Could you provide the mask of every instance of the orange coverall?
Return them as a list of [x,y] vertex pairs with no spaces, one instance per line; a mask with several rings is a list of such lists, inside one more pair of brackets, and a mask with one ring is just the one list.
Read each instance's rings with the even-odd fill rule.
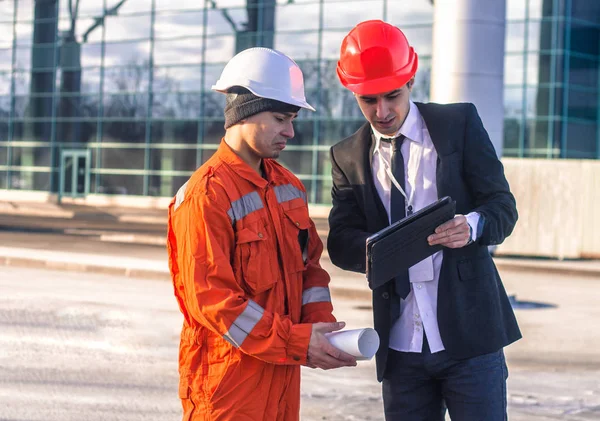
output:
[[318,264],[323,248],[313,222],[309,217],[305,189],[298,179],[274,160],[263,159],[264,179],[222,142],[216,153],[198,169],[180,190],[169,206],[168,237],[169,264],[176,297],[184,317],[179,353],[180,395],[184,412],[183,421],[264,421],[291,421],[299,419],[300,393],[300,365],[305,364],[313,322],[335,322],[328,286],[330,277]]

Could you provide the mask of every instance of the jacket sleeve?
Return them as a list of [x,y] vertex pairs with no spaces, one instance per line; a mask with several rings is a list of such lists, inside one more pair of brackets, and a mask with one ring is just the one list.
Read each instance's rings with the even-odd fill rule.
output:
[[247,354],[270,363],[296,365],[305,364],[312,328],[311,324],[293,324],[289,318],[267,311],[247,296],[236,280],[231,263],[234,256],[235,236],[230,217],[225,209],[204,192],[192,194],[175,212],[171,206],[169,213],[170,225],[178,238],[177,258],[180,281],[183,286],[183,303],[190,317],[222,337],[232,345]]
[[510,190],[509,185],[505,177],[503,165],[497,156],[494,147],[474,105],[468,103],[464,151],[464,165],[465,177],[474,200],[475,206],[474,212],[479,212],[481,216],[478,229],[476,242],[482,245],[494,245],[502,243],[511,233],[518,218],[515,199]]
[[343,269],[362,273],[366,273],[366,240],[370,234],[366,230],[367,224],[366,217],[359,206],[353,189],[343,171],[336,161],[333,147],[330,152],[332,167],[332,207],[329,217],[328,253],[333,264]]
[[306,265],[303,274],[303,299],[301,323],[334,322],[337,320],[332,314],[333,308],[329,287],[330,277],[328,273],[320,266],[320,260],[323,250],[323,245],[317,231],[314,223],[311,218],[310,223],[307,248]]

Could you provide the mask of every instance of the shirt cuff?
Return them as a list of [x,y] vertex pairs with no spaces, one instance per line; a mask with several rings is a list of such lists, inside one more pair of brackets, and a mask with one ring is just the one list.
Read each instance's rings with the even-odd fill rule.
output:
[[466,215],[467,222],[470,227],[470,231],[471,237],[469,243],[475,242],[477,240],[478,236],[478,227],[480,218],[480,214],[477,212],[472,212]]

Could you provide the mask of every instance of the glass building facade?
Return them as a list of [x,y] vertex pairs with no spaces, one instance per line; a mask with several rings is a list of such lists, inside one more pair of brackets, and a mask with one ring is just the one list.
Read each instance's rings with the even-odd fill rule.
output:
[[[379,18],[401,27],[421,58],[412,99],[427,102],[429,94],[434,4],[427,0],[0,0],[0,189],[51,192],[64,196],[119,195],[170,197],[214,151],[223,135],[223,96],[210,90],[225,64],[238,51],[256,44],[276,48],[292,56],[304,70],[308,101],[317,108],[316,114],[302,110],[295,126],[296,134],[279,160],[304,181],[311,203],[330,203],[329,146],[355,131],[364,121],[352,96],[338,84],[335,68],[342,37],[359,21]],[[600,159],[599,102],[600,2],[585,0],[507,0],[504,156]]]

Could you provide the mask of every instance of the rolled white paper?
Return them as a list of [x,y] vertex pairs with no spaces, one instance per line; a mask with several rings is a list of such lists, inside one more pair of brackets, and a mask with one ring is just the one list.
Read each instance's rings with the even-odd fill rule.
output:
[[379,336],[375,330],[371,328],[364,328],[362,329],[356,329],[326,333],[325,335],[331,344],[335,347],[353,356],[358,360],[369,360],[374,356],[378,349],[380,344]]

